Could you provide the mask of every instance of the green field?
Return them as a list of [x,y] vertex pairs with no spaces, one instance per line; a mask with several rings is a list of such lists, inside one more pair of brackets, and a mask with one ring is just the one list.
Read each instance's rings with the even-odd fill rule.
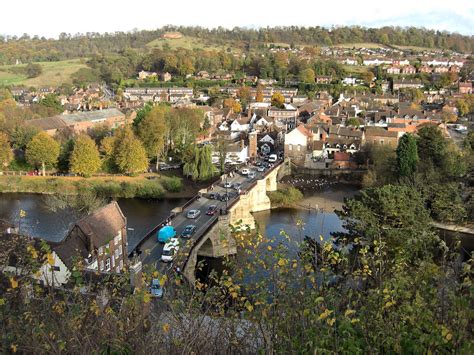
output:
[[163,48],[164,44],[168,44],[171,49],[175,49],[182,48],[191,50],[196,49],[201,49],[214,50],[218,51],[227,49],[223,46],[210,45],[206,44],[205,41],[195,37],[184,36],[181,38],[177,39],[159,38],[152,41],[147,44],[147,47],[152,48]]
[[372,49],[377,48],[386,48],[385,46],[377,43],[344,43],[346,44],[341,44],[333,45],[332,47],[346,48],[350,49],[355,48],[357,49],[364,48]]
[[64,83],[72,83],[71,75],[79,70],[79,69],[87,67],[83,60],[77,59],[71,60],[53,62],[38,62],[42,68],[42,74],[35,78],[27,78],[27,76],[19,71],[19,69],[23,68],[27,65],[8,65],[0,66],[0,86],[15,85],[24,85],[29,87],[54,86],[58,86]]

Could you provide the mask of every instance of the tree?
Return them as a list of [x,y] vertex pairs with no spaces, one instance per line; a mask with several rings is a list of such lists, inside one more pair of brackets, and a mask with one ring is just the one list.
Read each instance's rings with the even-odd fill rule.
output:
[[366,71],[362,73],[361,76],[365,83],[368,85],[373,81],[374,77],[374,75],[372,71]]
[[26,74],[28,77],[29,78],[35,78],[42,74],[42,69],[41,65],[34,63],[28,63],[25,69]]
[[129,126],[125,126],[125,127],[117,131],[114,148],[115,163],[120,171],[125,174],[134,175],[138,173],[146,171],[148,167],[148,160],[145,148],[140,140],[136,138],[132,130]]
[[230,108],[235,113],[239,113],[242,111],[242,107],[241,104],[232,98],[226,98],[225,100],[224,98],[223,104],[224,108]]
[[467,213],[460,195],[458,186],[454,183],[450,183],[446,184],[437,184],[432,186],[433,193],[429,200],[429,204],[433,218],[439,221],[447,223],[459,223],[464,221],[467,217]]
[[32,138],[32,139],[27,145],[25,154],[28,162],[32,165],[36,166],[41,164],[42,172],[43,176],[45,176],[46,166],[50,167],[54,166],[57,162],[60,150],[60,146],[58,142],[57,142],[45,132],[40,132]]
[[414,136],[408,133],[404,135],[400,138],[396,152],[397,154],[397,169],[398,177],[412,177],[416,170],[418,162],[418,155],[416,139]]
[[5,168],[9,165],[13,158],[13,155],[8,136],[4,133],[0,131],[0,169],[4,169]]
[[279,92],[275,92],[272,96],[271,99],[271,105],[279,108],[283,108],[284,106],[285,99],[283,95]]
[[142,141],[150,160],[156,157],[156,169],[158,170],[159,160],[165,150],[166,138],[168,134],[168,127],[166,117],[169,110],[166,106],[158,106],[151,109],[140,122],[137,129],[138,135]]
[[310,84],[315,83],[315,73],[313,69],[309,68],[307,68],[300,72],[299,76],[299,80],[305,83],[309,83]]
[[40,105],[49,108],[54,109],[55,113],[59,113],[63,112],[63,107],[59,100],[58,96],[54,94],[48,94],[40,101]]
[[139,124],[147,114],[151,111],[153,107],[154,106],[149,103],[146,103],[143,108],[139,109],[133,122],[133,126],[137,128]]
[[87,177],[98,171],[101,166],[101,161],[97,147],[95,143],[89,136],[85,135],[81,135],[76,138],[74,142],[74,147],[70,159],[70,171],[77,174]]
[[247,107],[247,106],[251,99],[251,91],[249,87],[247,86],[243,86],[239,88],[237,92],[237,97],[238,97],[243,108]]
[[443,136],[441,131],[437,126],[429,124],[422,127],[418,130],[418,140],[417,138],[418,154],[421,162],[431,161],[435,167],[442,168],[446,152],[447,142]]
[[256,96],[255,101],[258,102],[263,102],[264,99],[262,86],[258,84],[256,92]]
[[457,99],[456,106],[460,117],[466,116],[469,112],[470,111],[469,106],[466,100],[464,99],[459,99],[458,101]]
[[360,125],[360,120],[355,117],[351,117],[353,118],[349,118],[346,122],[346,126],[350,126],[359,127]]

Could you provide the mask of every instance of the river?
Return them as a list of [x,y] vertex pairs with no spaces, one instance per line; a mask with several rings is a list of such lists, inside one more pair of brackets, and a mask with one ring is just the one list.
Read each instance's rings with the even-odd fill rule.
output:
[[[20,220],[19,216],[20,210],[26,211],[26,216],[22,218],[20,227],[22,232],[34,237],[38,237],[50,241],[60,241],[65,237],[69,229],[75,220],[73,214],[63,211],[54,212],[50,211],[45,203],[45,196],[37,194],[21,193],[6,193],[0,195],[0,220],[4,220],[18,226]],[[185,203],[188,199],[172,199],[154,200],[132,199],[119,199],[118,202],[123,213],[127,219],[128,235],[129,245],[136,245],[136,240],[140,238],[159,223],[167,217],[172,209]]]

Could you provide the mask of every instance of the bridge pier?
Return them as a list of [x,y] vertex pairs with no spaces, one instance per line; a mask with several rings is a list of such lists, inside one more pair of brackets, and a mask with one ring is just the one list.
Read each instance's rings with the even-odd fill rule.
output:
[[215,258],[222,257],[229,255],[233,255],[237,253],[237,248],[235,240],[231,235],[229,226],[230,222],[230,214],[219,216],[218,222],[208,231],[204,237],[197,241],[197,244],[192,249],[184,268],[183,273],[190,284],[194,284],[196,280],[195,276],[196,272],[195,270],[198,256],[202,256]]

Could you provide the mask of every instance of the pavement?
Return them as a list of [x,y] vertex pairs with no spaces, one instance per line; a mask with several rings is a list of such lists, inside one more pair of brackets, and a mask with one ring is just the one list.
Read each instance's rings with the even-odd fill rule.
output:
[[[196,225],[196,232],[192,235],[191,240],[180,238],[180,247],[182,248],[187,243],[192,243],[201,237],[208,227],[218,216],[221,210],[225,214],[226,206],[226,202],[212,199],[203,196],[193,202],[188,206],[178,215],[172,220],[171,224],[176,230],[178,237],[186,226],[190,224]],[[143,264],[152,264],[156,265],[157,270],[161,272],[165,272],[173,266],[160,261],[164,245],[163,243],[158,243],[156,234],[147,236],[147,238],[141,245],[140,249],[142,252],[141,256]],[[247,190],[252,183],[261,178],[268,172],[268,168],[265,172],[257,172],[257,167],[253,166],[249,164],[248,168],[256,172],[256,177],[252,179],[247,178],[247,176],[242,175],[238,172],[234,172],[233,177],[227,177],[227,182],[232,184],[237,183],[241,183],[241,192]],[[217,192],[221,194],[234,192],[235,196],[228,201],[227,204],[228,206],[238,198],[238,194],[236,190],[232,188],[224,188],[225,178],[221,178],[221,182],[214,184],[214,189],[207,192]],[[186,217],[187,212],[193,209],[202,211],[198,218],[192,219]],[[205,215],[210,205],[217,205],[217,214],[212,216]]]

